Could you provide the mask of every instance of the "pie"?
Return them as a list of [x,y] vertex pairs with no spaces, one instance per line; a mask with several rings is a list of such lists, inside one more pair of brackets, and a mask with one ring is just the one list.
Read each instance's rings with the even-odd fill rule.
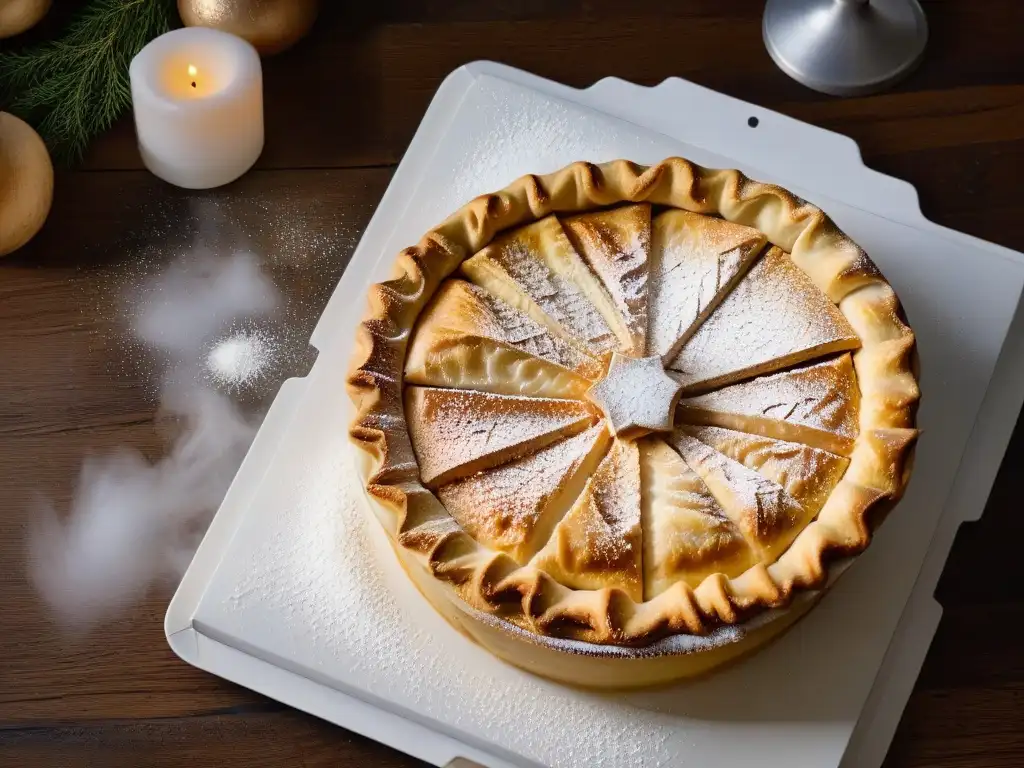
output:
[[504,190],[474,199],[398,256],[392,279],[369,287],[369,311],[359,326],[348,386],[357,411],[351,432],[369,500],[411,579],[449,621],[497,656],[543,676],[588,687],[628,687],[654,684],[703,673],[762,645],[804,615],[858,552],[905,490],[911,469],[918,393],[914,339],[894,291],[867,256],[817,208],[777,186],[751,181],[736,170],[712,170],[672,157],[650,168],[622,160],[600,165],[578,162],[548,176],[523,176]]

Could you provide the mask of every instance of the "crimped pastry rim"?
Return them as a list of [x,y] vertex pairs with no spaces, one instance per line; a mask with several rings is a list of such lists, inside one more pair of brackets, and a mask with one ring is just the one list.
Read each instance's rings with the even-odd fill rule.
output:
[[[863,552],[883,515],[901,498],[909,477],[919,390],[915,373],[915,342],[893,290],[864,252],[819,209],[778,186],[750,180],[737,170],[708,169],[674,156],[648,168],[623,159],[599,165],[579,161],[546,176],[525,175],[500,191],[475,198],[398,255],[391,279],[369,286],[369,310],[358,328],[347,388],[357,410],[349,435],[365,458],[361,463],[365,489],[393,541],[436,578],[448,584],[468,606],[535,635],[569,639],[599,646],[649,646],[670,635],[704,635],[716,626],[744,624],[766,609],[785,606],[796,591],[824,588],[831,561]],[[445,278],[502,231],[554,214],[577,213],[620,203],[644,201],[722,217],[763,231],[835,303],[862,340],[853,357],[861,394],[860,431],[846,472],[815,519],[798,534],[788,549],[771,565],[757,564],[738,576],[711,575],[694,589],[680,582],[650,600],[637,603],[619,589],[577,590],[562,586],[545,573],[476,543],[422,484],[404,417],[402,394],[406,346],[419,315]]]

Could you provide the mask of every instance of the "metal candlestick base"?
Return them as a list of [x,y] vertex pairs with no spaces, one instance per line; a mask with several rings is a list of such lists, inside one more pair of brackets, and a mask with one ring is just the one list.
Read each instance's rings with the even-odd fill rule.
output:
[[763,17],[763,38],[768,51],[778,66],[795,80],[817,91],[840,96],[862,95],[883,90],[909,73],[922,58],[928,35],[927,20],[917,0],[768,0]]

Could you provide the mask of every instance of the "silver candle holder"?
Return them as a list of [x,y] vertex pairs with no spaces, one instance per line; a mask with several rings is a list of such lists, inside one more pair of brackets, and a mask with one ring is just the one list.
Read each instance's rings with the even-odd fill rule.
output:
[[814,90],[837,96],[852,96],[878,92],[894,84],[912,71],[922,58],[928,38],[928,26],[924,12],[917,0],[768,0],[763,17],[763,36],[768,52],[779,67],[797,81]]

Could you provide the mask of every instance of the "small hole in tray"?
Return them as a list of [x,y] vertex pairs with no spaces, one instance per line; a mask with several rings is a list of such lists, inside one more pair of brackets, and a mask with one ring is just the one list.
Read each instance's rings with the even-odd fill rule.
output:
[[748,126],[752,128],[756,128],[759,124],[759,119],[754,116],[749,117],[747,122]]

